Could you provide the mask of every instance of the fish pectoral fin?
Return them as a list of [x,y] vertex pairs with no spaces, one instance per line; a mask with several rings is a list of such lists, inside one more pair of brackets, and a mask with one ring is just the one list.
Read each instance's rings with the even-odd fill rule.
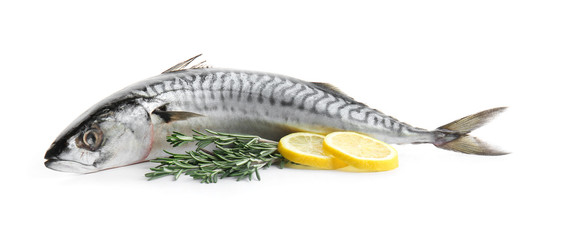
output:
[[166,123],[174,121],[185,120],[196,117],[204,117],[204,115],[198,114],[199,113],[180,111],[167,111],[159,109],[155,109],[152,113],[158,116],[166,122]]

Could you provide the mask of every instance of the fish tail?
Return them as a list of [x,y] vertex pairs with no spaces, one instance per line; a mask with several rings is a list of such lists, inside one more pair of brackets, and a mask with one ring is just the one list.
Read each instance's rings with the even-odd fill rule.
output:
[[472,136],[468,135],[470,132],[484,125],[506,109],[506,107],[498,107],[467,116],[442,126],[435,130],[436,137],[433,144],[438,148],[470,154],[481,155],[502,155],[509,153],[505,152],[494,146],[492,146]]

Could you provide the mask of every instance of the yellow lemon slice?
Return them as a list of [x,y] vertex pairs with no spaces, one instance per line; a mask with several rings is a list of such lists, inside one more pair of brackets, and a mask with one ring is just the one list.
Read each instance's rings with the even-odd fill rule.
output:
[[293,162],[308,166],[326,169],[335,169],[347,166],[347,164],[339,160],[327,155],[323,151],[323,144],[324,136],[316,134],[300,132],[296,133],[290,134],[280,139],[278,146],[278,151],[287,159]]
[[392,147],[385,143],[373,138],[354,132],[334,132],[327,135],[323,142],[323,149],[326,154],[329,154],[341,160],[349,165],[361,170],[372,171],[384,171],[394,169],[398,167],[398,158],[397,151]]

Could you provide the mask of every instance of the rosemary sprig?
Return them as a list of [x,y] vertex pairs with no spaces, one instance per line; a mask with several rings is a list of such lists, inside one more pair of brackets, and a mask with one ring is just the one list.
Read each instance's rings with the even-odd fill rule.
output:
[[[279,163],[282,168],[286,160],[278,153],[276,142],[263,139],[257,136],[249,135],[232,134],[216,132],[209,130],[204,130],[211,135],[192,130],[195,133],[191,136],[176,132],[166,138],[172,146],[176,147],[189,142],[196,142],[196,149],[193,151],[188,151],[184,154],[173,153],[165,151],[170,156],[165,158],[158,158],[150,161],[159,163],[159,165],[150,169],[152,172],[145,174],[150,180],[169,175],[174,175],[175,181],[182,175],[188,175],[204,183],[216,183],[218,179],[229,177],[235,177],[238,181],[245,178],[252,180],[254,174],[257,179],[260,180],[259,169],[267,168],[275,163]],[[210,151],[203,149],[210,144],[215,144],[215,149]]]

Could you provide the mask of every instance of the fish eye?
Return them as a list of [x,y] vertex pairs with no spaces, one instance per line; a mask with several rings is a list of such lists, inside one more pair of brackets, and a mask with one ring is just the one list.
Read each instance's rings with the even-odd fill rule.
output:
[[97,150],[101,145],[103,141],[103,133],[99,127],[98,125],[94,124],[89,129],[85,131],[76,138],[76,144],[78,147],[93,151]]

